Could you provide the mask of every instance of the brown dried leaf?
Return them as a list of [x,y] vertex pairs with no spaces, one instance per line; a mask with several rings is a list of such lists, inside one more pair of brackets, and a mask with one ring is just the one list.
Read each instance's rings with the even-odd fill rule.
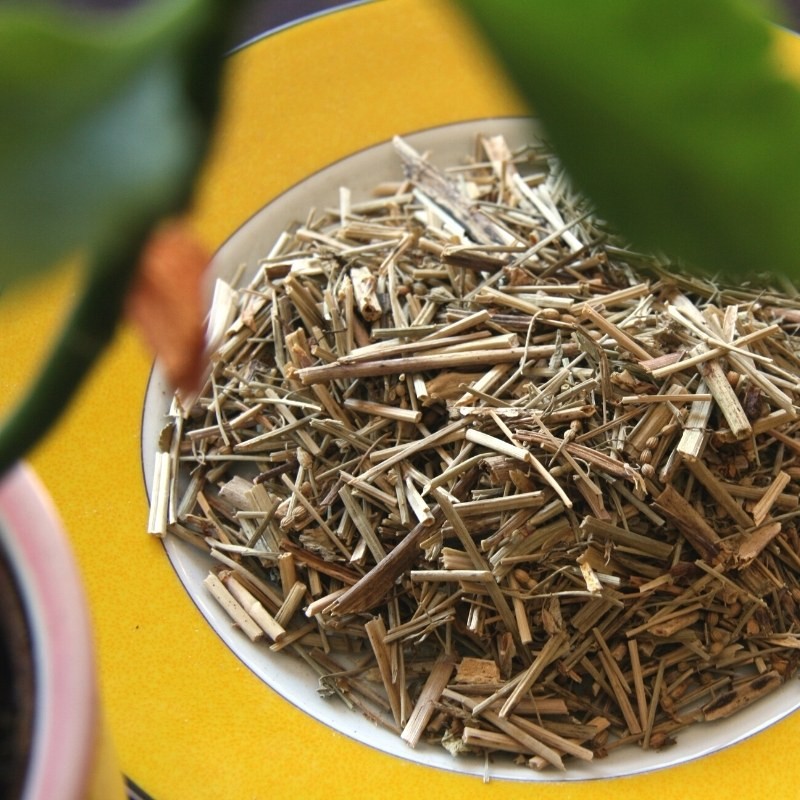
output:
[[187,222],[181,219],[167,220],[155,231],[142,250],[138,271],[127,298],[126,315],[162,364],[169,382],[178,389],[189,391],[196,389],[202,377],[204,340],[203,320],[207,303],[202,286],[203,275],[211,257]]

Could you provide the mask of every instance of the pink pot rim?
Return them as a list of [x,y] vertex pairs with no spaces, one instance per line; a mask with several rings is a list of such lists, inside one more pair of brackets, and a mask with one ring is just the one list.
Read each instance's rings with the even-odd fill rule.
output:
[[32,748],[23,796],[24,800],[78,800],[84,794],[93,756],[98,719],[98,702],[90,619],[81,579],[65,532],[47,492],[29,467],[17,464],[0,481],[0,546],[5,550],[22,594],[22,598],[30,623],[35,670],[35,703]]

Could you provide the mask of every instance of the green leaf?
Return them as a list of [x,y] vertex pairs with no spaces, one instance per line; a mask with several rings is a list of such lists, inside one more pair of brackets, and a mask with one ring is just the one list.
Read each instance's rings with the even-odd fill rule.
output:
[[200,117],[187,90],[187,70],[195,67],[196,46],[210,21],[211,0],[167,0],[107,19],[79,19],[45,6],[5,6],[0,12],[0,209],[0,282],[7,283],[51,266],[58,259],[78,251],[107,250],[140,228],[143,218],[156,219],[182,202],[207,137],[208,122]]
[[577,185],[590,197],[600,213],[638,246],[686,260],[691,265],[732,277],[767,271],[798,277],[800,267],[800,89],[779,74],[771,54],[772,30],[762,15],[763,6],[739,0],[601,0],[462,0],[541,120],[550,141]]
[[112,338],[143,243],[163,216],[184,209],[212,134],[218,106],[225,48],[240,4],[238,0],[167,0],[146,6],[109,24],[81,22],[39,7],[32,11],[6,6],[0,9],[0,191],[0,285],[52,266],[56,259],[78,250],[86,256],[86,282],[64,328],[28,392],[0,427],[0,475],[40,440],[60,416],[94,362]]

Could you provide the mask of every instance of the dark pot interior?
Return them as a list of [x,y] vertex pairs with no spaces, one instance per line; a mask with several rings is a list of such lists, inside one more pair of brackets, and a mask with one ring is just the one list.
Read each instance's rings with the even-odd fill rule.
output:
[[21,796],[28,763],[32,737],[34,704],[34,667],[31,640],[28,629],[25,610],[21,600],[15,576],[4,552],[0,551],[0,797],[12,800]]

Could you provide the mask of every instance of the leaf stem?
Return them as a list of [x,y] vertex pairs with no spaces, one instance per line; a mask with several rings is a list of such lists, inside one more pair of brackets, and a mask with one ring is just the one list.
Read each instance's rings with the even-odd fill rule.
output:
[[24,396],[0,427],[0,475],[21,458],[47,433],[59,418],[97,359],[114,335],[126,292],[138,262],[140,243],[144,237],[141,233],[130,238],[126,246],[116,248],[109,254],[99,254],[89,270],[86,286],[43,366]]

